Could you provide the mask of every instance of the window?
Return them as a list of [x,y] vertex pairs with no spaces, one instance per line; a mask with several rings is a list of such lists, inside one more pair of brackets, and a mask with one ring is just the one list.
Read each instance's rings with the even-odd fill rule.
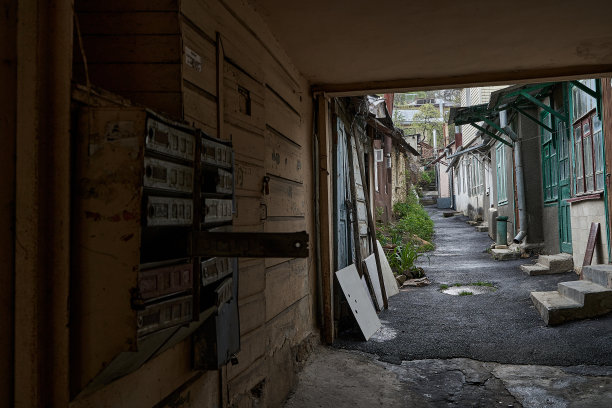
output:
[[505,151],[503,143],[499,143],[496,147],[496,170],[497,192],[497,200],[499,205],[507,204],[507,193],[506,186],[507,188],[506,177],[506,168]]
[[476,156],[472,156],[468,165],[469,167],[469,195],[472,196],[480,194],[484,191],[481,162]]
[[[558,197],[558,162],[555,141],[551,132],[543,127],[540,127],[540,132],[542,148],[542,169],[543,175],[542,179],[543,185],[544,201],[547,202],[556,201]],[[551,115],[549,112],[543,111],[540,115],[540,120],[546,125],[552,128]]]
[[575,122],[573,126],[574,130],[575,156],[576,192],[577,194],[603,190],[604,186],[603,167],[602,130],[602,125],[597,113],[593,111],[583,118]]
[[380,191],[379,186],[379,165],[383,160],[383,150],[381,149],[374,149],[374,175],[375,191],[378,192]]
[[[572,87],[572,94],[573,134],[574,154],[575,194],[579,194],[604,190],[602,123],[595,109],[597,100],[576,87]],[[591,89],[595,89],[595,79],[580,81]]]

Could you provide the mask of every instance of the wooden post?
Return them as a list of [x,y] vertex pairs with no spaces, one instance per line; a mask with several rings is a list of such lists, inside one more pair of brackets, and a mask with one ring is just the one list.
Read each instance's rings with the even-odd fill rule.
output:
[[[353,238],[355,243],[355,263],[360,277],[364,276],[364,269],[363,258],[361,252],[359,229],[359,223],[357,211],[357,199],[353,152],[352,143],[353,138],[348,137],[348,148],[350,151],[348,155],[349,175],[350,182],[351,204],[350,214],[352,221]],[[365,272],[366,282],[371,296],[378,310],[382,310],[382,305],[378,305],[377,299],[375,295],[374,288],[369,274]]]
[[[364,191],[369,231],[369,235],[371,240],[373,252],[374,252],[378,275],[380,283],[383,300],[384,309],[388,309],[388,300],[382,272],[381,262],[376,239],[376,230],[369,199],[369,192],[365,182],[365,176],[362,150],[359,141],[356,136],[356,135],[352,128],[349,133],[354,140],[356,145],[358,162]],[[350,152],[352,156],[353,152],[351,147]]]
[[319,167],[318,171],[319,183],[320,232],[320,243],[321,271],[323,307],[323,340],[328,344],[332,344],[334,340],[333,299],[333,271],[331,251],[333,218],[332,212],[330,174],[329,139],[330,134],[329,129],[329,120],[328,103],[324,95],[319,95],[317,98],[318,120],[316,125],[319,145]]

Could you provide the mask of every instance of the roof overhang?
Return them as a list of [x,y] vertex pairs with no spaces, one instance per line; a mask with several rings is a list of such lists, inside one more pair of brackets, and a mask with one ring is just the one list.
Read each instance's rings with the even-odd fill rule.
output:
[[[338,95],[377,93],[387,90],[443,89],[453,86],[473,86],[487,84],[523,83],[607,75],[612,71],[612,32],[609,27],[612,4],[609,0],[557,1],[516,0],[511,3],[485,0],[444,1],[438,2],[347,0],[313,0],[300,2],[283,0],[248,0],[248,4],[259,14],[296,68],[313,86],[313,90]],[[228,7],[241,0],[224,0]]]

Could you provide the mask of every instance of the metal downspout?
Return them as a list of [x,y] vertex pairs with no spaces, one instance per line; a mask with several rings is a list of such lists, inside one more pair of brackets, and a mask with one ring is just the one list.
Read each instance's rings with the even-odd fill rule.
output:
[[527,234],[526,228],[527,226],[527,219],[524,189],[524,185],[523,168],[521,146],[522,145],[521,138],[508,126],[504,127],[504,129],[511,138],[515,140],[514,145],[514,149],[515,167],[516,165],[515,173],[517,188],[517,198],[519,214],[519,222],[520,230],[513,240],[514,243],[521,243]]

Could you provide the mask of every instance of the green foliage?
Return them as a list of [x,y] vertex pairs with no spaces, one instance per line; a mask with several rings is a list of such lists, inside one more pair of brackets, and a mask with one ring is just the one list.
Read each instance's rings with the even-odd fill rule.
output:
[[493,283],[487,282],[478,281],[478,282],[471,283],[471,285],[476,286],[494,287]]
[[408,243],[401,246],[397,246],[392,254],[391,259],[389,260],[391,267],[401,272],[412,270],[416,261],[422,254],[418,252],[416,247],[409,243]]
[[397,203],[393,206],[394,215],[399,219],[394,227],[396,231],[398,231],[403,235],[408,234],[417,236],[426,241],[432,241],[434,224],[433,222],[423,207],[418,202],[415,196],[409,193],[407,202]]
[[463,291],[459,293],[459,296],[466,296],[473,295],[473,292],[467,291]]
[[435,181],[435,171],[432,169],[423,172],[419,174],[419,184],[422,185],[427,185]]
[[398,110],[394,110],[393,113],[392,121],[395,127],[398,128],[402,125],[402,123],[405,119],[402,113]]
[[385,229],[384,226],[380,225],[376,225],[376,236],[381,245],[385,245],[390,241],[385,233]]
[[449,288],[449,286],[445,284],[441,284],[439,288],[441,289],[439,290],[445,290]]

